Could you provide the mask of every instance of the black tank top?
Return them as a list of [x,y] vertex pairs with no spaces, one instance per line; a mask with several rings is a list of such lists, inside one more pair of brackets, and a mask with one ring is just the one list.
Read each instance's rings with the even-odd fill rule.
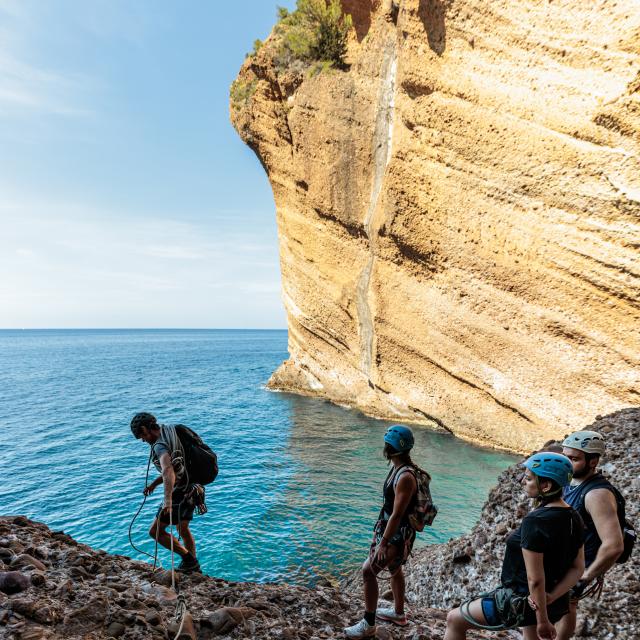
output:
[[[381,519],[387,520],[392,516],[395,499],[395,486],[400,478],[399,473],[403,474],[408,472],[415,476],[410,465],[405,465],[396,469],[395,466],[389,473],[383,487],[383,505],[380,516]],[[416,491],[415,489],[413,495],[401,519],[401,525],[408,523],[408,515],[414,510],[416,499]]]
[[601,541],[592,518],[586,509],[584,498],[591,490],[603,488],[610,490],[616,498],[615,489],[607,479],[598,472],[592,477],[578,485],[565,487],[563,491],[563,499],[579,513],[583,520],[585,527],[585,538],[584,542],[585,550],[585,564],[587,568],[594,560],[601,545]]

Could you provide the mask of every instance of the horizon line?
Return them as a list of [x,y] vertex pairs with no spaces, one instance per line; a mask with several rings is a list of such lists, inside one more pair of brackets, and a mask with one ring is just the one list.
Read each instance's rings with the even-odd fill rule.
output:
[[287,331],[288,327],[187,327],[0,327],[0,331]]

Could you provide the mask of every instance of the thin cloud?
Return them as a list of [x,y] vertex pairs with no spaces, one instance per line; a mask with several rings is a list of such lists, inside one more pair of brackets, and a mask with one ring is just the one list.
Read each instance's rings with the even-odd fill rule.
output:
[[23,119],[31,117],[34,113],[74,117],[90,115],[94,111],[86,106],[86,92],[96,86],[96,81],[82,74],[56,70],[38,61],[38,57],[43,55],[38,50],[39,40],[46,27],[28,8],[26,3],[20,4],[0,0],[0,17],[6,22],[0,30],[0,113],[5,116],[11,116]]
[[177,260],[203,260],[205,257],[202,252],[185,246],[159,245],[154,246],[150,246],[143,250],[143,255],[155,258]]
[[[10,199],[0,201],[0,217],[3,233],[0,237],[0,292],[4,301],[0,326],[76,326],[80,323],[93,326],[141,325],[148,322],[157,326],[233,326],[240,322],[247,325],[282,326],[277,248],[274,243],[251,242],[235,245],[236,233],[223,233],[214,222],[194,224],[158,216],[142,219],[130,213],[95,209],[76,203],[53,203],[22,199],[15,195]],[[262,315],[254,319],[248,310],[261,300]],[[149,309],[156,309],[153,322],[149,320]]]

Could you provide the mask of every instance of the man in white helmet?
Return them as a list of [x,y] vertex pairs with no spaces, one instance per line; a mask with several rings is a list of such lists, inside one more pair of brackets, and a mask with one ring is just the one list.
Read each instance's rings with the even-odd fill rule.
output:
[[594,431],[578,431],[568,436],[563,443],[563,454],[570,459],[573,467],[573,481],[563,492],[563,499],[579,512],[585,524],[585,570],[580,580],[574,589],[570,612],[557,623],[557,640],[569,640],[575,631],[578,599],[584,591],[614,565],[624,548],[618,512],[615,487],[596,469],[605,450],[605,443],[602,435]]

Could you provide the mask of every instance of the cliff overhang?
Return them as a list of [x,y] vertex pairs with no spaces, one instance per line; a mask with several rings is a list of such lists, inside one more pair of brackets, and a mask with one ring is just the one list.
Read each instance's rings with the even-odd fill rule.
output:
[[373,416],[446,428],[464,439],[518,451],[527,451],[600,415],[636,404],[640,396],[640,79],[640,17],[631,0],[590,6],[578,0],[560,3],[447,1],[441,0],[343,1],[354,22],[346,69],[311,73],[303,64],[284,69],[277,61],[277,33],[244,63],[232,93],[231,116],[234,126],[259,157],[272,184],[278,221],[283,298],[288,318],[290,358],[272,376],[269,387],[320,397],[358,408]]

